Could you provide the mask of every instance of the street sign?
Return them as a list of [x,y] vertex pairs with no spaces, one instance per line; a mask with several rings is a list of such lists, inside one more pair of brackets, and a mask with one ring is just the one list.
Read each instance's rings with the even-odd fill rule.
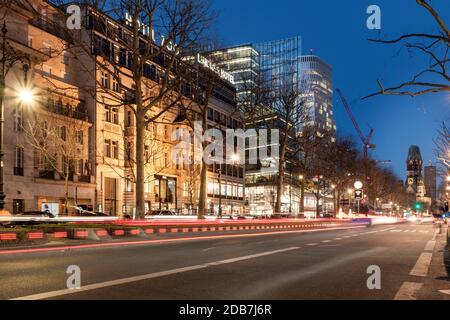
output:
[[355,190],[355,200],[363,200],[363,191],[361,190]]
[[350,200],[346,199],[342,200],[340,202],[341,207],[342,206],[346,206],[350,205]]

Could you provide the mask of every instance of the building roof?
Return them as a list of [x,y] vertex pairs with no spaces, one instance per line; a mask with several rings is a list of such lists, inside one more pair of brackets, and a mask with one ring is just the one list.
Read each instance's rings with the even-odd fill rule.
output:
[[408,162],[412,160],[415,161],[420,160],[418,161],[422,161],[422,159],[420,150],[421,149],[417,146],[414,145],[409,148],[408,156],[407,160]]

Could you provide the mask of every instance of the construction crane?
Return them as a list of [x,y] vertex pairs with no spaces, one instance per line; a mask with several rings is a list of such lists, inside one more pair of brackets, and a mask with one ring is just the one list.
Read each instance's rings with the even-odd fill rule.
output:
[[371,127],[371,129],[367,137],[363,134],[361,129],[352,112],[350,106],[347,101],[345,97],[340,89],[336,89],[337,93],[338,93],[347,112],[357,132],[357,133],[363,144],[364,152],[364,162],[367,163],[369,150],[373,150],[376,149],[376,145],[372,144],[371,142],[374,132],[374,131]]

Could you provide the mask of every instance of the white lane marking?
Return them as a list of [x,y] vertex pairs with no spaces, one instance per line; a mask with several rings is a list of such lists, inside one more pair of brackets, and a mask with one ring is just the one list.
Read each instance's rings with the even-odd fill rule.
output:
[[432,239],[432,241],[435,241],[439,233],[439,232],[440,231],[436,230]]
[[316,246],[319,244],[317,243],[309,243],[311,244],[307,244],[307,246]]
[[391,230],[390,232],[398,233],[402,232],[402,230]]
[[431,263],[432,257],[432,253],[422,253],[418,260],[416,264],[410,273],[411,276],[426,277]]
[[450,290],[441,290],[438,292],[448,295],[450,295]]
[[325,240],[320,242],[324,243],[329,243],[333,241],[331,240]]
[[109,281],[83,286],[79,289],[75,290],[70,289],[66,289],[31,295],[12,299],[13,300],[38,300],[62,296],[104,288],[142,281],[167,276],[196,270],[208,268],[208,267],[234,263],[238,262],[272,255],[297,250],[301,247],[292,247],[283,249],[245,256],[224,260],[198,265],[164,271],[126,278]]
[[334,240],[338,241],[342,240],[342,238],[335,238]]
[[403,284],[397,293],[394,299],[395,300],[417,300],[417,299],[416,295],[423,286],[423,284],[421,283],[404,282]]
[[405,230],[402,232],[407,233],[411,232],[409,231],[411,230]]
[[425,251],[429,251],[434,252],[434,249],[436,245],[436,241],[434,240],[432,240],[428,242],[424,250]]

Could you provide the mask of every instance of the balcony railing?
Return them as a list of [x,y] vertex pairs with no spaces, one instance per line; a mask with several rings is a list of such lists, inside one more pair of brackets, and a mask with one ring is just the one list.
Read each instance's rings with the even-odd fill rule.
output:
[[79,182],[90,183],[91,181],[91,177],[89,176],[78,176],[78,180]]
[[54,180],[55,178],[55,171],[51,170],[41,170],[43,171],[39,171],[38,176],[39,178],[44,179]]
[[50,112],[76,119],[83,121],[88,121],[88,115],[87,110],[83,104],[79,104],[77,107],[67,106],[69,105],[64,105],[52,104],[47,102],[42,105],[44,105],[46,110]]
[[32,25],[41,29],[58,37],[63,39],[67,39],[68,38],[66,29],[65,28],[61,28],[56,22],[52,21],[51,21],[47,18],[37,17],[33,19],[32,18],[31,23]]

